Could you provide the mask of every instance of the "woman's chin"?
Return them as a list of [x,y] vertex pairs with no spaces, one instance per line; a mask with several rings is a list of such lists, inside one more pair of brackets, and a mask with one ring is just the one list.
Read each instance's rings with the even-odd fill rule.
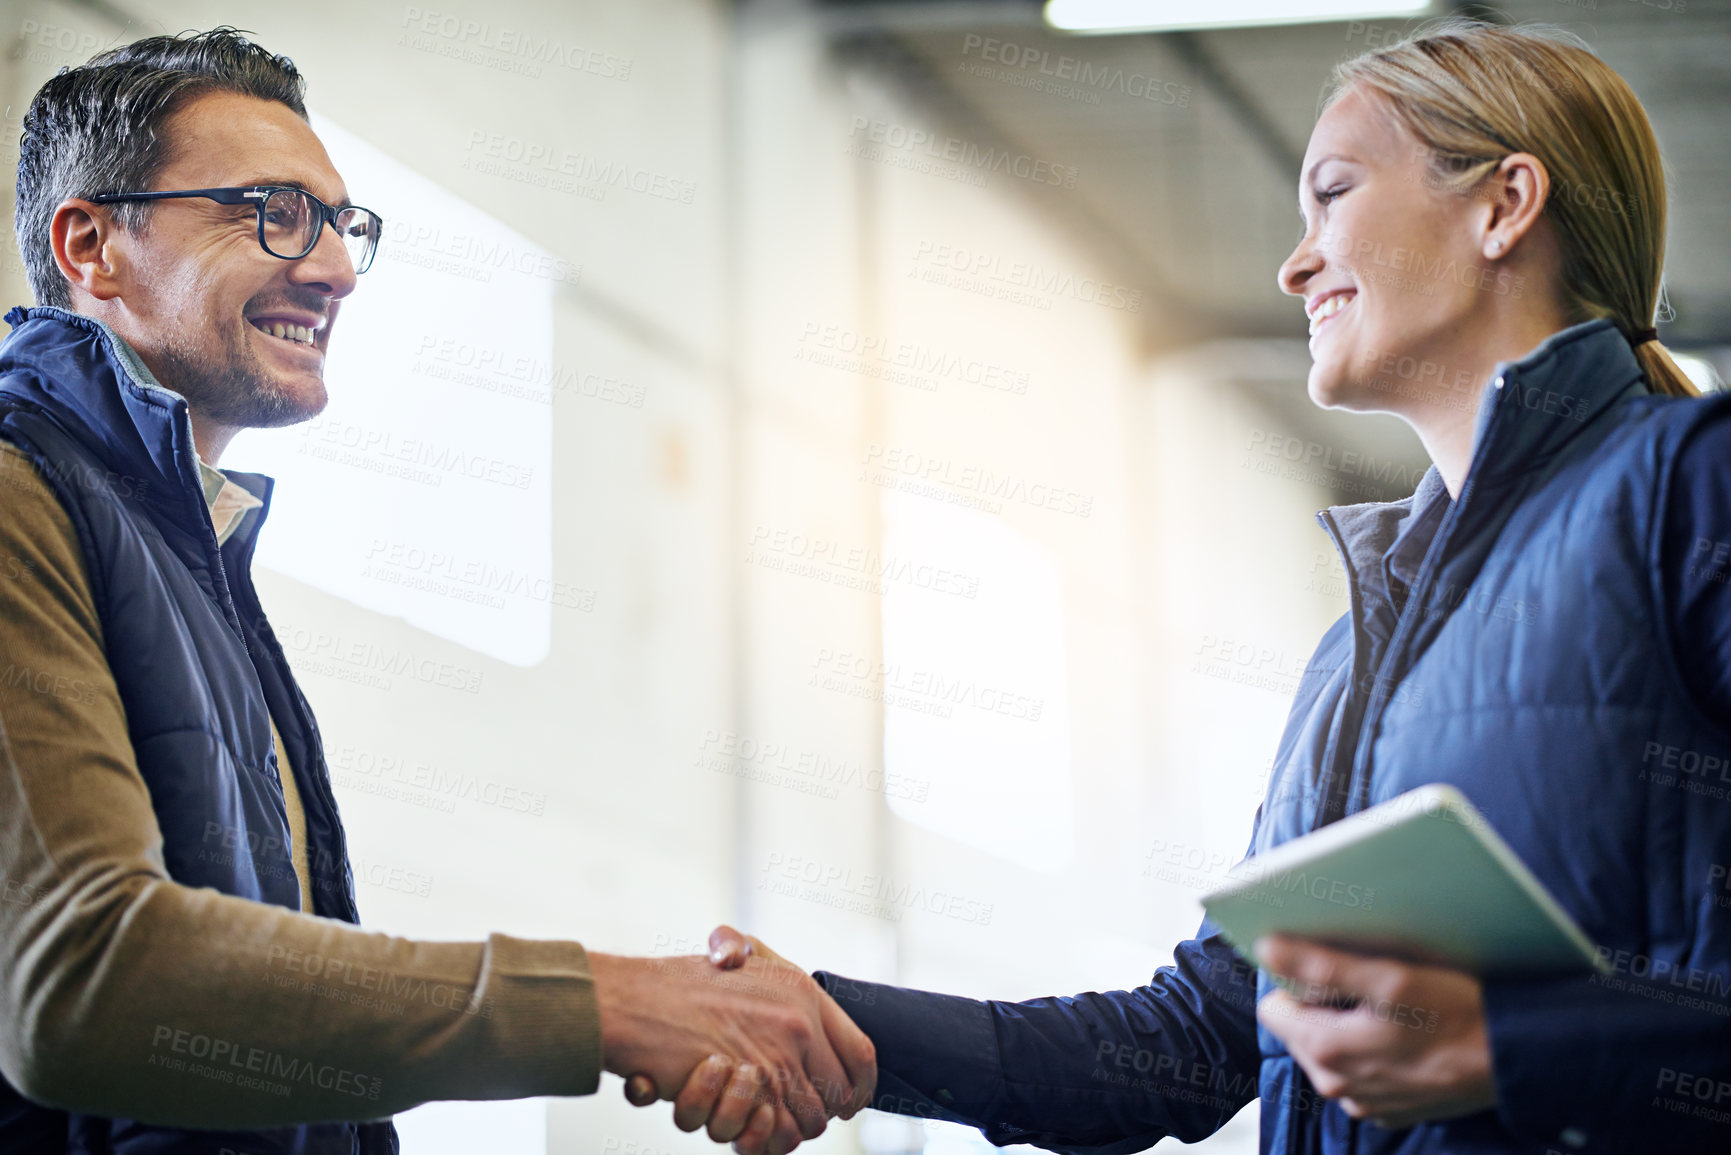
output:
[[1322,408],[1334,408],[1342,406],[1348,402],[1349,386],[1345,373],[1335,366],[1323,363],[1314,363],[1310,372],[1307,383],[1307,391],[1313,403]]
[[1322,408],[1364,412],[1385,411],[1389,399],[1389,394],[1363,375],[1350,371],[1345,363],[1338,363],[1331,358],[1313,364],[1307,380],[1307,392],[1313,403]]

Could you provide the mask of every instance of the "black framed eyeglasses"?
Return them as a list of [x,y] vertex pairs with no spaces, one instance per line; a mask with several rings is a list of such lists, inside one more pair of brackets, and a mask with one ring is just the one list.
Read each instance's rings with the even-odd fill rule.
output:
[[357,275],[366,272],[372,262],[382,231],[382,219],[375,213],[359,206],[330,206],[303,188],[279,185],[100,194],[87,198],[96,204],[181,198],[205,198],[227,205],[256,205],[259,243],[268,254],[286,260],[299,260],[313,251],[326,225],[333,226],[343,241]]

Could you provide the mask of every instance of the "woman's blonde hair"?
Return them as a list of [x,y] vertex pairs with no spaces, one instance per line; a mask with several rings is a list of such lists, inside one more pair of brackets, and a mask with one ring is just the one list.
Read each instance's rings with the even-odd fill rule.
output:
[[[1563,255],[1558,287],[1571,324],[1608,317],[1627,338],[1653,326],[1661,297],[1666,223],[1666,194],[1663,161],[1645,110],[1626,82],[1577,37],[1556,27],[1507,27],[1456,18],[1421,30],[1406,41],[1341,62],[1333,72],[1328,104],[1359,85],[1381,98],[1428,153],[1427,184],[1467,196],[1512,152],[1530,153],[1544,164],[1553,185],[1544,212],[1554,225]],[[1654,393],[1693,397],[1699,392],[1657,339],[1636,344],[1635,354]]]

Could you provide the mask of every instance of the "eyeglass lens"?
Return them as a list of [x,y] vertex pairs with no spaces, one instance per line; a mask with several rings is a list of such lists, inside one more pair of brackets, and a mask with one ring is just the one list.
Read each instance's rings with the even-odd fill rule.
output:
[[[307,194],[294,188],[273,191],[264,203],[263,232],[265,247],[274,255],[288,259],[296,259],[309,253],[316,243],[323,224],[322,214]],[[338,210],[335,225],[357,273],[365,272],[370,263],[379,238],[377,218],[363,209],[352,207]]]

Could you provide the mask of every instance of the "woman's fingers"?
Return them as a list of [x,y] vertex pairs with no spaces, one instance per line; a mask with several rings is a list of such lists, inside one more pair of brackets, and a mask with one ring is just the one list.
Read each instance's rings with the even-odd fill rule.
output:
[[734,1068],[708,1118],[707,1134],[718,1143],[738,1140],[745,1135],[749,1124],[756,1125],[759,1121],[756,1116],[760,1108],[770,1108],[770,1124],[763,1129],[763,1136],[756,1140],[756,1147],[760,1149],[774,1130],[774,1112],[766,1076],[762,1069],[753,1064],[746,1063]]
[[734,1062],[727,1055],[710,1055],[692,1073],[674,1100],[674,1122],[679,1129],[687,1132],[696,1131],[709,1121],[734,1071]]
[[763,1103],[758,1105],[750,1116],[748,1126],[734,1141],[733,1150],[739,1155],[766,1155],[770,1139],[776,1127],[777,1112],[769,1103]]

